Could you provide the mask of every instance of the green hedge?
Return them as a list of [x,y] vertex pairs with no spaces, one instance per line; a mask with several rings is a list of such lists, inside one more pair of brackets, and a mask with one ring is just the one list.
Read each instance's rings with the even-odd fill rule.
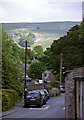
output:
[[56,87],[60,86],[59,85],[59,81],[52,80],[51,82],[51,86]]
[[54,97],[58,95],[59,93],[59,92],[58,88],[53,88],[49,90],[50,97]]
[[5,111],[11,108],[19,99],[17,94],[15,90],[9,89],[2,89],[2,110]]

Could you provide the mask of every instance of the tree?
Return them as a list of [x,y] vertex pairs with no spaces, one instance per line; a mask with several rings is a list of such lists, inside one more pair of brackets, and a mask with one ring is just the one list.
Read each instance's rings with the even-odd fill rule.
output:
[[40,62],[35,62],[31,64],[30,67],[30,68],[28,72],[29,77],[35,79],[42,79],[42,73],[45,69],[45,66]]
[[84,49],[84,23],[80,23],[82,24],[74,26],[67,32],[67,35],[61,37],[57,40],[54,40],[54,41],[51,46],[51,47],[47,49],[44,53],[45,54],[41,60],[47,67],[48,68],[52,69],[52,71],[57,71],[57,75],[60,71],[60,56],[62,52],[63,56],[63,66],[65,67],[65,71],[67,70],[71,70],[78,67],[84,66],[84,61],[83,63],[84,59],[83,53]]
[[2,31],[2,88],[7,89],[12,89],[16,90],[16,91],[20,97],[22,97],[24,88],[23,83],[23,78],[22,80],[23,72],[23,68],[21,67],[23,67],[21,63],[21,59],[19,55],[19,51],[18,50],[20,49],[7,34],[3,29]]
[[59,81],[53,80],[51,82],[51,86],[56,87],[60,86],[59,85]]
[[29,49],[27,51],[27,56],[31,61],[35,56],[35,52],[33,50]]
[[37,58],[38,59],[42,58],[43,56],[44,55],[42,46],[38,45],[39,46],[36,46],[32,49],[35,51],[35,55]]
[[19,40],[19,45],[23,47],[25,47],[25,42],[27,39],[27,44],[28,42],[27,47],[29,47],[34,43],[35,39],[36,39],[34,34],[31,32],[30,31],[28,35],[21,35],[21,38]]

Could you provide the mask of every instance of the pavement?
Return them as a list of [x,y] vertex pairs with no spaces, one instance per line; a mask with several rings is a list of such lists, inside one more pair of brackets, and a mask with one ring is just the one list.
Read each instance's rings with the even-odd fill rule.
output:
[[3,111],[2,113],[2,117],[4,117],[11,114],[16,112],[23,107],[24,107],[24,99],[14,105],[12,108],[7,111]]

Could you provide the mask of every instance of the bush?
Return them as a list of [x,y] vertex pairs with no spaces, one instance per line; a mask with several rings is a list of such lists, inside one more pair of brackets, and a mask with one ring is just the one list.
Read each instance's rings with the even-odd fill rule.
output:
[[51,88],[49,92],[50,96],[50,97],[54,97],[58,95],[58,93],[59,93],[57,88],[52,88],[52,90]]
[[57,88],[53,88],[52,87],[51,92],[57,92],[59,90]]
[[10,105],[9,106],[10,102],[10,99],[9,99],[7,94],[5,93],[3,93],[2,96],[2,102],[3,100],[2,105],[2,110],[4,111],[8,110]]
[[51,86],[56,87],[58,87],[59,83],[59,81],[57,81],[53,80],[52,82],[51,80]]
[[51,87],[53,86],[46,86],[46,88],[48,91],[53,88]]
[[19,99],[17,94],[15,90],[9,89],[2,89],[2,110],[5,111],[11,108]]

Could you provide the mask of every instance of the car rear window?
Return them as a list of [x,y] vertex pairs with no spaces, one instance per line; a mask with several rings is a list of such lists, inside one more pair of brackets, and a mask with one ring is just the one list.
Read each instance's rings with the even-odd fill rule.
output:
[[41,94],[44,95],[45,95],[44,91],[40,91]]
[[28,93],[27,96],[27,98],[31,98],[31,97],[35,98],[39,98],[40,96],[40,94],[38,93]]

